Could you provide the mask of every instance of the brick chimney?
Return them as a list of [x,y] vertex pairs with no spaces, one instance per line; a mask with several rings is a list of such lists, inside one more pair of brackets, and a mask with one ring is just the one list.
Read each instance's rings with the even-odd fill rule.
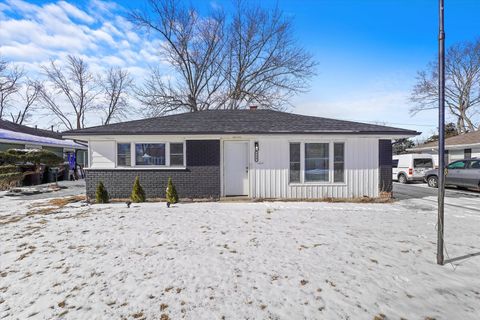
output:
[[253,105],[249,107],[249,110],[257,110],[257,106]]

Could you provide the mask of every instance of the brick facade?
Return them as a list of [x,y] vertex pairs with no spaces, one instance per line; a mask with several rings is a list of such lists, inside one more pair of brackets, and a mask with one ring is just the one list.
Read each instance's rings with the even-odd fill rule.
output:
[[379,140],[379,191],[384,192],[391,193],[393,188],[392,177],[392,145],[391,140]]
[[168,178],[171,177],[175,185],[180,198],[219,198],[221,193],[220,186],[220,144],[219,140],[186,140],[186,156],[187,164],[186,169],[98,169],[86,170],[86,189],[88,197],[94,199],[97,184],[102,180],[111,198],[129,198],[131,193],[135,177],[139,176],[140,182],[146,193],[147,198],[164,198]]

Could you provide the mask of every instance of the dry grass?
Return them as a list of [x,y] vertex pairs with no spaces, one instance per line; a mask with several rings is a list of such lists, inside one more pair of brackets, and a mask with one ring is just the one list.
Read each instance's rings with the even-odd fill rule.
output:
[[[184,198],[180,199],[179,203],[219,202],[230,203],[240,203],[263,202],[318,202],[341,203],[394,203],[395,199],[390,196],[387,196],[381,193],[380,197],[369,197],[341,198],[326,197],[324,198],[291,198],[286,199],[282,198],[250,198],[245,196],[237,197],[223,197],[219,199],[210,198],[204,199],[198,199]],[[114,198],[110,199],[110,203],[124,203],[131,200],[128,198]],[[166,202],[166,199],[162,198],[149,198],[145,202],[156,203]],[[272,213],[269,208],[266,213]]]
[[[38,203],[29,207],[30,209],[26,214],[22,215],[6,215],[0,217],[0,225],[5,225],[10,223],[14,223],[19,221],[26,217],[34,215],[48,215],[56,213],[61,209],[67,205],[73,203],[85,200],[85,196],[80,195],[76,196],[72,196],[63,198],[54,198],[42,203]],[[42,224],[46,224],[43,220]]]
[[28,251],[23,253],[19,256],[20,257],[16,259],[16,261],[20,261],[24,259],[30,255],[35,251],[36,247],[34,246],[30,246],[27,248],[31,250]]
[[48,215],[57,212],[59,208],[57,207],[39,207],[41,208],[36,208],[28,211],[26,215],[26,216],[37,215]]
[[[246,203],[257,202],[318,202],[341,203],[392,203],[395,201],[392,197],[381,194],[380,197],[369,197],[367,196],[351,198],[335,198],[331,197],[317,198],[250,198],[245,196],[237,197],[223,197],[218,201],[227,203],[234,202]],[[272,213],[271,208],[267,209],[267,213]],[[198,202],[196,201],[190,201],[193,202]]]
[[344,203],[393,203],[395,199],[391,198],[387,198],[379,197],[381,198],[365,197],[359,197],[357,198],[326,198],[321,200],[321,201],[328,202],[337,203],[335,202]]
[[50,200],[43,204],[38,205],[41,206],[56,206],[60,208],[61,208],[71,203],[80,202],[78,201],[83,201],[87,198],[83,195],[76,195],[78,196],[73,196],[61,198],[55,198]]
[[61,209],[67,205],[73,203],[85,200],[85,196],[80,195],[76,196],[72,196],[63,198],[57,198],[51,199],[43,203],[37,204],[35,206],[31,206],[32,210],[28,211],[26,215],[28,216],[35,215],[48,215],[53,213],[57,213]]
[[23,217],[24,216],[12,215],[7,215],[3,216],[0,216],[0,225],[5,225],[7,224],[16,222],[20,221]]
[[168,305],[164,303],[163,302],[160,306],[160,310],[163,311],[168,308]]

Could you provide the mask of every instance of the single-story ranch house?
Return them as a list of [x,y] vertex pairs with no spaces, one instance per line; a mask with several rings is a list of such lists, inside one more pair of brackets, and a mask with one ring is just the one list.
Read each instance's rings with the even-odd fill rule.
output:
[[86,171],[86,187],[88,197],[94,197],[97,184],[102,181],[112,198],[126,198],[130,196],[135,177],[139,177],[148,197],[164,197],[167,180],[171,177],[181,198],[217,198],[229,196],[247,196],[251,198],[324,198],[328,197],[349,198],[366,196],[377,197],[383,192],[391,192],[391,165],[392,155],[391,140],[418,135],[418,132],[397,128],[259,109],[253,107],[248,110],[217,110],[186,113],[99,126],[65,132],[64,137],[88,142],[89,167]]
[[87,147],[83,145],[70,140],[66,140],[62,138],[62,134],[54,131],[34,128],[0,119],[0,151],[5,151],[9,149],[40,149],[50,151],[67,160],[74,156],[77,163],[83,166],[86,166],[87,154]]
[[[480,130],[462,134],[445,139],[446,162],[448,163],[453,161],[472,158],[480,158]],[[407,151],[411,152],[431,154],[436,158],[438,158],[438,141],[435,141],[419,145],[413,148],[407,149]]]

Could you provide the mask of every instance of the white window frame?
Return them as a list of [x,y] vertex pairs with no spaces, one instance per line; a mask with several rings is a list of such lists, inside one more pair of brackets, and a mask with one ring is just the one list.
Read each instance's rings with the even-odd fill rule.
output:
[[[173,141],[168,143],[168,151],[169,149],[168,158],[168,162],[170,167],[175,168],[179,168],[186,167],[186,145],[185,141],[181,141],[177,142]],[[183,146],[183,164],[181,165],[170,165],[170,155],[171,157],[170,150],[170,144],[180,144],[180,142]]]
[[[301,185],[347,185],[347,161],[346,157],[348,144],[345,140],[336,140],[294,140],[288,141],[289,147],[291,143],[300,143],[300,182],[288,182],[290,186]],[[305,143],[329,143],[329,169],[328,181],[305,181]],[[343,182],[334,182],[334,143],[344,143],[344,177]],[[288,153],[289,160],[288,173],[288,178],[290,178],[290,154]]]
[[[186,141],[171,141],[167,142],[163,141],[124,141],[118,140],[120,141],[115,141],[115,168],[124,169],[156,169],[154,168],[163,169],[186,169]],[[165,165],[136,165],[136,144],[165,144]],[[170,143],[179,143],[183,144],[183,165],[178,165],[170,166]],[[118,144],[130,144],[131,166],[118,166]]]
[[119,165],[118,162],[118,145],[121,144],[130,144],[130,162],[132,165],[132,146],[131,142],[126,142],[116,141],[115,146],[115,167],[118,168],[131,168],[132,166],[131,164],[130,166],[124,165]]

